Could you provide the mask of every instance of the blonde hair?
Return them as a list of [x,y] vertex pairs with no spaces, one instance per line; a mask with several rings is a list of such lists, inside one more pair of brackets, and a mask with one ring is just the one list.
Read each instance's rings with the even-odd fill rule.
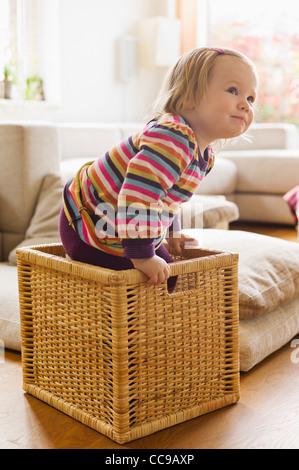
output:
[[197,105],[203,98],[206,92],[212,70],[219,57],[227,55],[232,56],[243,61],[252,67],[255,73],[255,68],[252,62],[243,54],[232,49],[208,48],[207,47],[194,49],[182,55],[175,64],[169,71],[165,78],[159,95],[153,106],[153,113],[152,118],[158,119],[167,114],[179,114],[183,105]]

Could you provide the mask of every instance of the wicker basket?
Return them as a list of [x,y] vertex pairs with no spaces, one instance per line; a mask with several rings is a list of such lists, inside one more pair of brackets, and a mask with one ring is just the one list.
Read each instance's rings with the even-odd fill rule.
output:
[[24,248],[17,250],[21,320],[23,377],[23,388],[27,392],[121,444],[236,402],[239,398],[238,301],[238,284],[237,279],[238,255],[223,252],[194,249],[185,251],[184,258],[171,264],[171,274],[179,276],[174,294],[168,294],[166,284],[158,287],[146,284],[146,276],[137,270],[114,271],[67,260],[62,245],[56,244]]

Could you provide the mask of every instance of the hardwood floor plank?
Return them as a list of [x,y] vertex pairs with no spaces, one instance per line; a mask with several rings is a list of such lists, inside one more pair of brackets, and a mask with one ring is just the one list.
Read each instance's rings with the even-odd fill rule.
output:
[[299,241],[298,236],[298,229],[294,227],[284,225],[264,224],[255,223],[247,224],[239,222],[235,222],[230,225],[230,230],[244,230],[250,232],[258,233],[264,235],[270,236],[283,239],[290,241],[297,242]]

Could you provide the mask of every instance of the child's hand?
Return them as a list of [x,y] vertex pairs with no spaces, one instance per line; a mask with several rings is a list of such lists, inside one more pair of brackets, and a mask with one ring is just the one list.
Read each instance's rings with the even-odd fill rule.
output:
[[172,232],[169,237],[167,241],[169,246],[169,251],[170,253],[178,256],[182,255],[182,252],[185,247],[185,243],[189,243],[193,246],[197,246],[199,245],[198,240],[192,238],[185,235],[181,232]]
[[152,258],[135,259],[131,259],[132,262],[135,268],[141,271],[146,274],[149,278],[148,282],[149,284],[158,285],[162,283],[166,282],[170,275],[170,268],[168,264],[165,260],[155,254]]

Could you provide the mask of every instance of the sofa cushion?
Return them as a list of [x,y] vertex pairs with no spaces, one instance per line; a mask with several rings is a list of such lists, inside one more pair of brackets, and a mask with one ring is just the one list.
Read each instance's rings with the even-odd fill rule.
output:
[[81,158],[85,158],[87,161],[98,158],[102,154],[122,140],[122,133],[121,126],[113,123],[109,124],[85,123],[61,123],[57,124],[59,152],[62,160]]
[[201,246],[203,247],[239,253],[239,296],[240,318],[254,318],[269,312],[299,296],[299,244],[276,238],[258,234],[235,230],[225,231],[222,235],[221,231],[208,229],[204,230],[191,230],[185,232],[198,238]]
[[94,160],[86,158],[72,158],[74,159],[62,160],[60,163],[60,172],[63,182],[66,183],[69,179],[73,178],[82,166],[90,162],[94,161]]
[[237,179],[237,167],[235,163],[231,161],[227,160],[216,155],[214,166],[210,173],[203,179],[196,190],[196,194],[205,195],[228,195],[232,194],[236,191]]
[[255,150],[223,152],[222,157],[235,164],[237,168],[238,177],[236,187],[237,192],[246,193],[284,194],[298,184],[299,164],[299,149],[292,149],[288,150]]
[[228,140],[225,146],[225,149],[238,150],[258,150],[281,149],[291,149],[298,148],[299,138],[298,129],[296,125],[288,123],[259,123],[255,124],[252,124],[247,132],[238,137]]
[[25,234],[25,239],[12,250],[9,255],[9,262],[16,265],[16,249],[20,247],[41,244],[60,242],[58,227],[59,215],[60,209],[62,205],[62,197],[63,183],[59,174],[49,174],[44,177],[38,199],[35,211]]

